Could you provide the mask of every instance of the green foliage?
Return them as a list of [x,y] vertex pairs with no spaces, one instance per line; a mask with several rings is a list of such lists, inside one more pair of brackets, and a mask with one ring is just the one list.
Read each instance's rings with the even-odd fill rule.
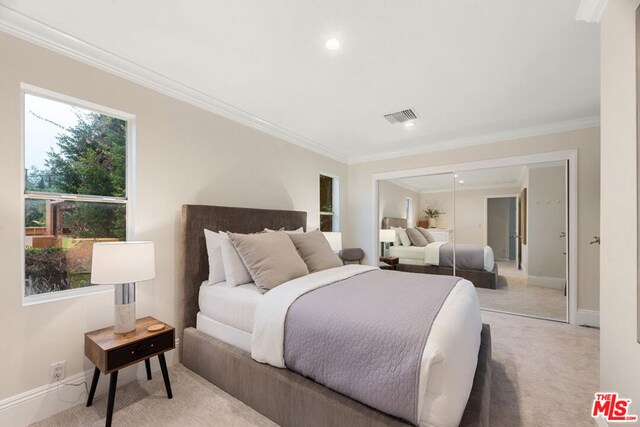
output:
[[44,200],[27,199],[25,202],[25,227],[46,227],[46,204]]
[[440,216],[445,214],[445,212],[432,208],[426,208],[428,209],[424,209],[425,217],[425,218],[430,219],[435,219],[439,217]]
[[71,288],[68,278],[65,252],[60,248],[49,248],[43,249],[33,248],[25,249],[25,274],[26,278],[25,289],[26,296],[69,289]]
[[[56,150],[49,151],[45,170],[39,170],[33,166],[27,173],[26,186],[27,191],[39,191],[72,194],[125,197],[126,193],[126,121],[95,113],[77,113],[78,122],[73,128],[67,128],[52,122],[66,132],[58,133]],[[78,202],[73,209],[64,209],[63,226],[71,230],[72,234],[77,237],[115,237],[125,240],[126,214],[124,206],[115,204]],[[34,224],[41,220],[35,207],[27,207],[30,215],[26,224]],[[50,122],[47,118],[36,116],[41,119]]]

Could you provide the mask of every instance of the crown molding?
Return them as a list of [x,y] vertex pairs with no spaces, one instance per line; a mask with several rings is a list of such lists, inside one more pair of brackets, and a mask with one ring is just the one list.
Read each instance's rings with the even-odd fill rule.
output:
[[608,0],[581,0],[581,2],[576,13],[575,17],[576,21],[583,21],[589,23],[600,23],[605,10],[608,4]]
[[115,75],[179,100],[276,137],[288,142],[346,164],[349,158],[343,153],[326,147],[317,142],[267,121],[168,77],[63,32],[3,5],[0,5],[0,30],[17,37]]
[[583,118],[552,123],[543,125],[511,130],[495,133],[442,141],[426,144],[420,147],[411,148],[384,153],[377,153],[368,155],[353,157],[349,158],[349,164],[357,164],[408,156],[467,147],[477,145],[481,145],[507,141],[512,141],[530,137],[541,136],[556,133],[600,127],[600,116],[593,116]]

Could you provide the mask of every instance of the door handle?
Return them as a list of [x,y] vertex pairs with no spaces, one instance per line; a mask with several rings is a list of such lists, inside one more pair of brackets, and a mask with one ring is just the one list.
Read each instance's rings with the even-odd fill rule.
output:
[[561,232],[559,236],[559,238],[563,238],[566,237],[566,232]]
[[590,245],[596,244],[600,244],[600,237],[598,236],[594,236],[592,242],[591,240]]

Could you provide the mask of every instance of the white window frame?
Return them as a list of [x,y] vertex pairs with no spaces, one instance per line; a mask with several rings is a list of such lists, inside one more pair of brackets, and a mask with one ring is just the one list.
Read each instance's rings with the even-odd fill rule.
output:
[[[340,231],[340,222],[339,207],[340,193],[339,178],[337,175],[321,172],[320,171],[319,176],[324,176],[332,179],[332,212],[321,212],[319,207],[319,221],[323,215],[332,216],[332,232],[336,232]],[[318,228],[320,228],[321,221],[320,220]],[[320,198],[318,196],[318,201]]]
[[[49,199],[126,204],[126,239],[131,241],[134,237],[133,219],[134,215],[134,201],[135,133],[136,119],[135,115],[123,112],[28,84],[22,82],[20,100],[21,128],[21,173],[21,192],[20,215],[23,230],[20,238],[22,306],[25,306],[68,299],[88,295],[109,292],[113,292],[113,285],[94,285],[76,289],[26,296],[25,291],[26,274],[25,269],[25,240],[26,236],[24,230],[25,205],[26,199],[51,200]],[[109,197],[41,192],[26,192],[25,171],[25,153],[26,149],[25,132],[25,98],[27,94],[60,102],[126,121],[127,125],[126,138],[126,193],[124,197]]]
[[405,202],[405,214],[407,222],[407,227],[414,227],[413,208],[413,202],[411,197],[406,197]]

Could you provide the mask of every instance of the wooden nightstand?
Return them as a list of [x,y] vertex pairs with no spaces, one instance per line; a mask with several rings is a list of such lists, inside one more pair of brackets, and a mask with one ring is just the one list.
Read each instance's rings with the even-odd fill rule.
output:
[[144,361],[146,367],[147,379],[151,380],[150,357],[158,356],[168,398],[173,398],[164,353],[175,348],[175,329],[171,326],[165,324],[165,328],[156,332],[150,332],[146,329],[152,325],[163,323],[150,316],[136,320],[136,330],[126,334],[115,334],[112,327],[110,327],[90,332],[85,334],[85,356],[94,364],[95,368],[87,403],[87,407],[92,405],[96,389],[101,372],[105,374],[110,374],[110,381],[106,422],[106,426],[111,426],[118,372],[122,368]]
[[396,267],[399,262],[399,258],[397,257],[387,257],[381,256],[379,259],[380,263],[379,266],[381,269],[396,270]]

